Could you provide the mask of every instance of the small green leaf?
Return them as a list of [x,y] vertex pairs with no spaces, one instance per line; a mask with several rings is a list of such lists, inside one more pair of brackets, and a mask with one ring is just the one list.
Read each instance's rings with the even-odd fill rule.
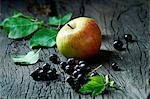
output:
[[51,17],[49,17],[49,19],[48,24],[51,25],[63,25],[68,22],[71,18],[72,17],[72,13],[70,13],[66,14],[64,17],[60,18],[62,17],[55,17],[57,16]]
[[39,20],[34,20],[34,19],[28,16],[24,16],[22,13],[18,13],[10,17],[5,19],[1,24],[2,28],[3,26],[3,31],[6,33],[8,33],[8,37],[14,39],[22,38],[27,36],[29,35],[38,29],[39,25],[40,25],[43,23],[38,21]]
[[91,96],[96,96],[102,93],[105,89],[105,85],[101,85],[103,86],[100,86],[94,89],[94,91],[93,91]]
[[94,81],[90,81],[82,87],[79,91],[83,93],[86,92],[92,92],[95,88],[100,86],[99,83],[98,83]]
[[12,57],[12,58],[15,63],[26,64],[34,64],[39,60],[39,56],[40,48],[39,50],[35,52],[36,51],[31,51],[26,54],[28,55],[18,55],[14,57]]
[[30,46],[31,48],[36,46],[40,46],[51,47],[55,45],[56,38],[58,31],[57,29],[51,29],[41,28],[40,30],[35,33],[30,41]]
[[25,37],[29,35],[34,32],[34,31],[38,29],[38,24],[40,23],[36,22],[32,22],[27,19],[22,18],[18,17],[20,18],[14,18],[10,20],[9,20],[8,24],[5,25],[5,27],[9,27],[10,32],[9,33],[8,37],[14,39]]
[[105,89],[105,81],[104,83],[105,79],[103,75],[97,75],[99,76],[95,76],[88,78],[91,80],[89,81],[84,85],[83,86],[79,91],[79,92],[83,93],[87,92],[85,93],[92,92],[92,96],[95,96],[101,94]]
[[95,76],[89,77],[90,80],[79,89],[79,92],[84,93],[91,93],[91,96],[96,96],[102,93],[106,88],[107,87],[114,87],[114,81],[110,81],[109,83],[109,79],[107,74],[105,77],[102,75],[99,75]]
[[91,81],[95,81],[99,83],[100,84],[104,84],[105,80],[103,79],[105,79],[103,75],[100,75],[91,77],[90,78]]

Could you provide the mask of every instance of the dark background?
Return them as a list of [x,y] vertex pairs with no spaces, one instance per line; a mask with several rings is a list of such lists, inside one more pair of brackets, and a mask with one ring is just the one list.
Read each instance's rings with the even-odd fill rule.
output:
[[[150,4],[149,0],[37,0],[37,2],[33,0],[0,0],[0,21],[12,15],[13,11],[16,10],[21,12],[27,15],[31,15],[41,19],[47,21],[49,16],[57,15],[62,16],[69,12],[73,12],[73,18],[80,16],[86,16],[94,18],[100,27],[102,32],[103,38],[102,46],[100,53],[94,58],[90,60],[91,65],[96,66],[102,63],[103,67],[97,71],[103,74],[109,74],[110,78],[116,81],[116,82],[121,88],[120,90],[116,90],[107,94],[96,96],[98,97],[93,97],[95,99],[146,99],[146,98],[150,99],[148,96],[150,90],[149,83],[149,68],[150,62],[149,58],[150,54],[150,47],[149,14],[149,4]],[[64,81],[66,75],[61,73],[60,77],[57,81],[45,82],[37,82],[32,79],[30,75],[36,68],[42,66],[43,63],[48,62],[60,72],[61,72],[60,67],[49,62],[48,58],[51,53],[56,53],[63,60],[67,59],[60,54],[59,54],[56,48],[43,49],[40,54],[40,59],[45,62],[39,62],[34,65],[24,66],[20,66],[13,63],[11,57],[12,54],[25,54],[31,50],[28,46],[28,39],[24,39],[19,41],[8,39],[6,34],[0,29],[0,98],[5,99],[23,99],[27,98],[36,99],[84,99],[90,99],[91,97],[87,95],[81,95],[73,91]],[[112,46],[113,41],[119,37],[123,41],[122,36],[127,33],[128,34],[132,34],[134,40],[138,42],[130,43],[127,50],[119,52],[115,50]],[[111,63],[116,62],[122,70],[120,71],[116,71],[112,70]]]

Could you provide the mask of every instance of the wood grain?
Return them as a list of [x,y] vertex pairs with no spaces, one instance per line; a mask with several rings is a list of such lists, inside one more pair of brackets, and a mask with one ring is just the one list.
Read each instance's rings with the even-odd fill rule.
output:
[[[73,91],[64,81],[66,76],[62,71],[59,66],[54,64],[50,63],[47,57],[52,53],[57,53],[61,60],[66,60],[66,58],[59,54],[56,48],[42,49],[41,53],[40,58],[43,62],[39,62],[34,65],[24,66],[15,65],[11,59],[11,55],[16,54],[22,54],[26,53],[31,50],[28,46],[28,39],[24,39],[20,41],[11,40],[7,38],[6,34],[0,30],[0,89],[0,98],[5,99],[92,99],[90,98],[97,99],[150,99],[150,88],[148,79],[150,75],[150,62],[149,58],[150,54],[149,48],[150,48],[149,14],[149,6],[150,0],[87,0],[53,0],[53,3],[55,3],[55,9],[58,15],[62,16],[68,12],[73,12],[74,15],[73,18],[81,16],[85,16],[94,18],[101,29],[103,35],[103,39],[101,51],[94,60],[91,60],[91,65],[97,66],[102,63],[103,67],[97,71],[103,74],[110,74],[111,79],[115,80],[118,85],[122,87],[120,88],[122,89],[113,91],[108,94],[100,95],[96,97],[91,97],[87,95],[81,95]],[[47,20],[47,16],[42,16],[31,13],[27,9],[28,2],[26,1],[1,0],[0,5],[1,10],[0,21],[10,16],[14,8],[28,15],[32,15],[42,19]],[[36,68],[42,66],[44,62],[48,62],[57,69],[60,74],[60,78],[56,81],[48,82],[37,82],[32,79],[30,75]],[[127,50],[119,52],[115,50],[112,46],[113,41],[118,38],[124,41],[122,36],[127,33],[132,34],[133,38],[136,42],[127,44],[128,46]],[[113,71],[111,67],[111,62],[117,62],[120,67],[123,71]],[[41,0],[38,1],[45,3],[45,2]],[[127,47],[125,43],[124,48]]]

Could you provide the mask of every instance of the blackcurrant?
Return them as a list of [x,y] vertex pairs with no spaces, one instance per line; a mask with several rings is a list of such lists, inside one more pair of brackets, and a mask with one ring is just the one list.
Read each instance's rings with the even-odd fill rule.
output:
[[79,65],[75,65],[74,70],[81,68],[79,66]]
[[113,43],[113,47],[117,50],[119,51],[123,50],[123,42],[119,40],[115,40]]
[[46,78],[48,79],[45,80],[51,80],[53,78],[53,74],[52,70],[48,70],[46,74]]
[[58,76],[56,73],[56,71],[50,70],[47,72],[47,80],[53,80],[57,78]]
[[65,72],[68,74],[71,74],[73,72],[73,68],[69,65],[68,64],[65,68]]
[[51,54],[49,58],[49,59],[52,63],[57,64],[59,63],[58,56],[55,54]]
[[79,80],[74,80],[73,84],[71,86],[74,91],[78,92],[81,87],[81,84],[77,81]]
[[47,63],[43,65],[43,69],[46,73],[49,69],[50,71],[50,65]]
[[84,75],[80,74],[79,74],[76,80],[81,84],[85,84],[87,81],[87,79]]
[[31,75],[33,79],[37,81],[45,79],[44,78],[44,73],[42,69],[41,70],[37,70],[32,73]]
[[68,64],[71,65],[75,65],[75,59],[73,58],[69,58],[67,61]]
[[65,62],[60,62],[61,68],[64,70],[67,65],[67,63]]
[[66,81],[70,84],[68,85],[72,85],[74,82],[74,78],[70,76],[69,75],[66,79]]
[[125,33],[124,38],[126,41],[127,42],[132,42],[132,35],[130,34],[126,34]]
[[91,71],[91,68],[85,64],[82,64],[79,66],[81,70],[83,73],[84,74],[86,74]]
[[42,68],[37,68],[33,73],[32,72],[30,76],[34,77],[38,75],[40,70],[42,70]]
[[120,71],[121,70],[118,65],[117,63],[112,63],[112,69],[115,71]]
[[93,72],[89,75],[92,77],[98,75],[100,75],[96,72]]
[[80,64],[79,67],[82,68],[86,68],[87,67],[86,64]]
[[80,73],[81,75],[81,73],[80,69],[75,70],[72,74],[76,79]]
[[81,60],[80,62],[79,60],[79,65],[82,64],[86,64],[86,62]]

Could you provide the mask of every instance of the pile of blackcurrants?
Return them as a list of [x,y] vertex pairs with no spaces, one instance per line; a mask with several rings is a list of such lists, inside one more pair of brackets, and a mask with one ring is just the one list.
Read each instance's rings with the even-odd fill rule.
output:
[[[61,67],[64,71],[66,73],[69,75],[66,79],[66,80],[72,88],[73,89],[77,92],[78,92],[81,87],[88,81],[87,75],[88,75],[90,71],[91,73],[91,68],[85,61],[81,60],[80,61],[78,60],[73,59],[75,58],[70,58],[66,61],[68,62],[60,62]],[[91,76],[98,75],[98,73],[94,72],[89,75]]]
[[[79,60],[72,58],[67,59],[67,61],[60,61],[59,57],[55,54],[51,54],[49,58],[50,61],[55,64],[60,64],[62,69],[65,73],[69,75],[66,79],[66,80],[68,83],[72,88],[73,89],[77,92],[78,92],[81,87],[88,81],[88,77],[91,76],[99,75],[98,73],[94,71],[93,73],[92,70],[88,63],[82,60]],[[34,71],[31,75],[34,80],[39,81],[45,81],[54,80],[58,78],[58,73],[57,75],[56,70],[55,68],[51,69],[49,64],[47,63],[43,65],[43,68],[39,68]]]
[[56,73],[56,69],[54,68],[50,68],[50,66],[47,62],[46,65],[45,63],[41,69],[40,67],[35,70],[31,75],[34,80],[37,81],[46,81],[53,80],[58,78],[58,74]]

